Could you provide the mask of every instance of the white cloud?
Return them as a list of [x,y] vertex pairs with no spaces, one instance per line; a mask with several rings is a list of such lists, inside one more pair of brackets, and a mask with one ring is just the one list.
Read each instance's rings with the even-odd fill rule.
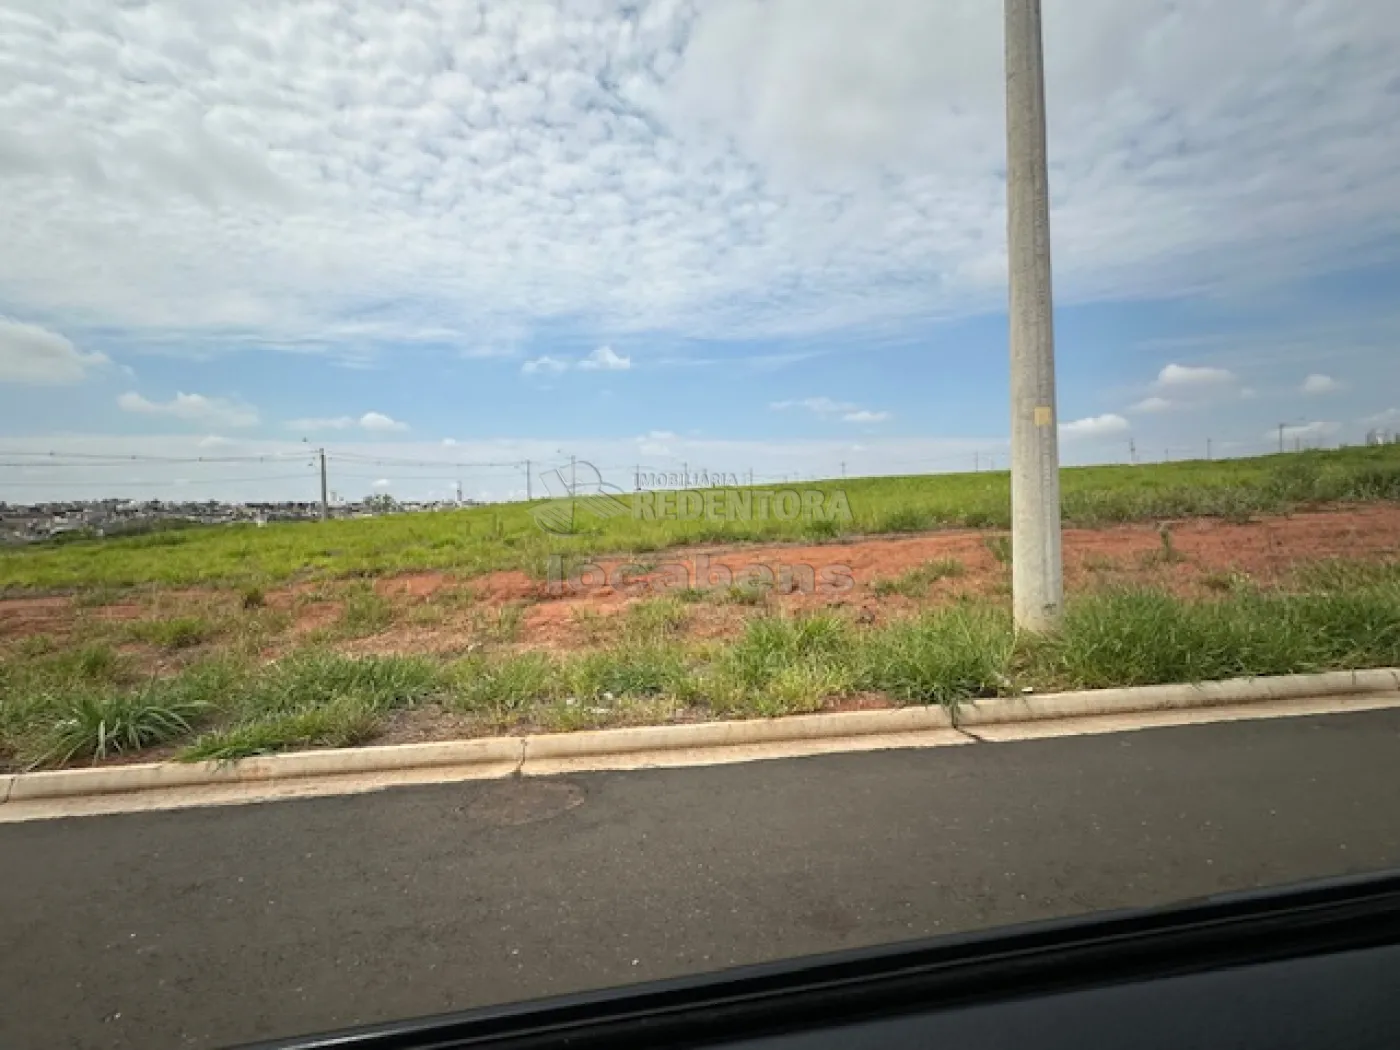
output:
[[1361,421],[1363,425],[1370,427],[1384,427],[1400,425],[1400,408],[1390,408],[1378,413],[1367,417]]
[[610,346],[605,345],[598,348],[578,363],[577,368],[585,370],[627,370],[631,368],[631,359],[616,353]]
[[445,438],[441,440],[442,447],[455,447],[458,443],[456,439],[452,438]]
[[536,359],[528,360],[522,365],[522,374],[557,374],[568,369],[569,365],[566,361],[545,355]]
[[892,418],[892,412],[866,409],[855,403],[838,401],[826,396],[817,396],[801,399],[785,400],[770,402],[769,408],[775,411],[786,411],[792,409],[803,409],[824,419],[838,417],[845,422],[864,424],[885,422]]
[[[185,353],[235,345],[356,354],[399,341],[459,353],[507,346],[554,318],[584,318],[596,341],[644,331],[739,337],[843,331],[850,325],[986,310],[1002,303],[1005,282],[1001,7],[971,0],[709,0],[702,4],[411,4],[284,4],[271,19],[257,3],[125,5],[46,0],[7,21],[0,37],[0,300],[38,316],[76,317],[138,345]],[[1391,0],[1225,4],[1196,0],[1058,0],[1046,16],[1056,235],[1075,249],[1056,260],[1063,301],[1222,289],[1349,262],[1356,246],[1397,242],[1393,156],[1378,144],[1400,140],[1400,94],[1392,89],[1400,38]]]
[[1345,385],[1333,377],[1323,374],[1311,374],[1304,381],[1300,389],[1302,393],[1309,395],[1323,395],[1337,392],[1343,390]]
[[1184,390],[1189,391],[1198,391],[1225,386],[1236,382],[1236,377],[1231,371],[1222,368],[1202,366],[1188,366],[1172,363],[1162,369],[1154,385],[1160,391]]
[[1059,433],[1068,438],[1096,438],[1120,435],[1129,432],[1131,426],[1126,418],[1116,414],[1105,414],[1099,416],[1085,418],[1061,424]]
[[677,435],[673,432],[662,430],[653,430],[648,433],[647,439],[657,441],[671,441],[676,439]]
[[234,444],[234,442],[222,436],[211,434],[200,439],[197,443],[198,447],[202,449],[215,449],[226,448]]
[[287,422],[285,426],[290,430],[303,433],[331,430],[342,431],[356,428],[375,433],[401,432],[409,429],[407,424],[396,421],[382,413],[370,411],[357,418],[350,415],[344,415],[332,417],[316,417],[296,419]]
[[353,417],[346,415],[335,417],[316,417],[296,419],[287,422],[286,427],[291,430],[302,432],[309,432],[329,430],[344,430],[353,427],[356,421]]
[[1158,413],[1168,411],[1175,407],[1173,402],[1160,396],[1151,396],[1136,403],[1130,407],[1130,411],[1140,413]]
[[196,394],[177,393],[171,401],[161,402],[152,401],[135,392],[127,392],[117,397],[117,404],[124,411],[140,414],[165,416],[187,422],[226,427],[249,427],[259,424],[259,414],[253,407],[226,399]]
[[400,432],[407,431],[409,428],[407,424],[393,419],[387,415],[374,411],[370,411],[361,416],[358,422],[361,429],[377,433]]
[[66,384],[78,382],[85,378],[89,369],[109,363],[107,358],[99,353],[82,353],[66,337],[37,325],[20,322],[0,315],[0,382],[36,384]]
[[382,478],[374,481],[372,487],[379,490],[384,490],[392,487],[392,482],[390,479]]
[[817,415],[826,416],[856,412],[861,410],[859,405],[847,402],[840,402],[825,396],[820,396],[801,399],[770,402],[770,408],[776,411],[784,411],[794,408],[803,408]]

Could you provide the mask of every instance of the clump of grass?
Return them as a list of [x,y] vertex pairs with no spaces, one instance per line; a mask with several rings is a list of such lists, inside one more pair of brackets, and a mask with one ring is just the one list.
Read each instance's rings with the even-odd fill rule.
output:
[[844,529],[842,523],[832,518],[817,518],[804,522],[802,530],[802,538],[815,542],[822,542],[839,538],[843,533]]
[[180,753],[183,761],[225,761],[298,748],[321,747],[352,747],[368,742],[380,731],[381,719],[377,710],[362,701],[349,698],[340,698],[321,708],[257,718],[202,734]]
[[723,588],[718,588],[713,592],[719,601],[724,604],[747,606],[758,606],[764,604],[768,597],[770,589],[767,585],[756,583],[730,585]]
[[360,587],[348,594],[337,622],[338,632],[347,637],[362,637],[382,632],[392,624],[394,619],[394,609],[392,603],[370,587]]
[[870,586],[877,596],[886,597],[897,594],[912,598],[924,597],[933,583],[944,579],[959,578],[965,574],[965,566],[959,560],[950,558],[926,562],[894,578],[874,580]]
[[52,721],[41,734],[30,766],[50,765],[61,766],[79,759],[100,760],[116,754],[136,751],[173,740],[189,732],[208,705],[201,702],[160,695],[162,691],[153,684],[140,692],[85,690],[70,693],[55,700],[50,707]]
[[116,683],[129,680],[131,671],[129,663],[111,645],[104,643],[92,643],[74,648],[54,650],[34,660],[34,671],[46,679],[95,683]]
[[78,608],[95,608],[115,604],[125,599],[128,593],[126,589],[111,586],[101,585],[85,589],[74,596],[73,601],[74,606]]
[[511,656],[471,656],[458,661],[449,669],[449,691],[447,701],[450,706],[466,711],[506,713],[517,712],[538,702],[551,700],[561,693],[557,668],[550,658],[540,653],[525,653]]
[[214,625],[207,619],[197,616],[177,616],[137,621],[130,626],[129,631],[132,638],[168,650],[177,650],[191,648],[210,640],[216,633]]
[[772,704],[791,700],[799,684],[794,667],[806,667],[810,675],[807,682],[824,673],[830,681],[846,680],[852,661],[853,629],[848,619],[832,614],[791,617],[764,615],[749,621],[737,642],[719,652],[703,681],[694,688],[718,712],[756,711],[776,713]]
[[524,625],[524,607],[518,603],[512,603],[493,610],[478,610],[472,617],[474,632],[484,640],[497,643],[508,643],[517,641]]
[[1298,565],[1292,573],[1295,583],[1308,590],[1334,591],[1350,590],[1388,583],[1400,583],[1400,561],[1390,561],[1377,563],[1339,558],[1331,558]]
[[1009,566],[1012,561],[1012,544],[1010,536],[1003,534],[985,536],[983,542],[984,546],[998,563],[1004,566]]
[[1143,565],[1147,567],[1178,564],[1186,560],[1186,556],[1176,548],[1170,525],[1162,524],[1159,528],[1159,548],[1144,555],[1141,560]]
[[902,702],[952,704],[973,697],[996,695],[1005,681],[1015,646],[1009,616],[1002,611],[978,606],[948,608],[916,619],[895,622],[883,630],[872,633],[859,652],[859,687],[883,693]]
[[1200,578],[1200,584],[1208,590],[1222,594],[1234,593],[1249,589],[1253,582],[1249,574],[1241,571],[1216,571],[1203,574]]
[[1096,574],[1100,573],[1115,572],[1121,570],[1122,566],[1118,560],[1104,555],[1093,554],[1085,557],[1084,562],[1085,569]]
[[703,589],[692,587],[684,587],[676,590],[673,596],[679,601],[690,604],[702,602],[708,597],[708,592]]
[[266,603],[265,593],[261,587],[253,585],[242,588],[240,594],[239,603],[244,610],[255,610],[263,608]]
[[683,694],[689,691],[685,682],[688,668],[683,648],[657,641],[649,644],[629,644],[609,649],[578,654],[557,669],[557,682],[566,696],[590,703],[611,702],[627,697],[633,698]]
[[896,533],[917,532],[929,530],[936,524],[936,519],[930,512],[918,507],[901,507],[887,513],[880,520],[876,528],[877,532]]
[[420,627],[439,627],[448,621],[448,612],[442,607],[432,603],[423,603],[413,607],[409,612],[408,619],[410,624]]
[[274,711],[304,711],[328,704],[339,698],[353,698],[376,710],[385,711],[414,704],[431,696],[444,686],[445,676],[441,665],[427,658],[406,656],[349,657],[323,650],[303,651],[267,667],[258,675],[245,702],[245,707],[253,712]]
[[628,638],[642,640],[671,636],[681,633],[688,622],[690,613],[683,603],[674,598],[668,597],[635,603],[628,608],[625,615],[624,632]]

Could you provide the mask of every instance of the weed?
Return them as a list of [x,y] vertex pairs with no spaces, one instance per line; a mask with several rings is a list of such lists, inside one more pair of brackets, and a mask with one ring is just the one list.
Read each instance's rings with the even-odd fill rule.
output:
[[509,643],[517,640],[523,627],[524,617],[524,607],[518,603],[512,603],[493,610],[477,611],[473,617],[474,632],[486,641],[498,643]]
[[74,605],[79,608],[92,608],[112,605],[122,601],[126,598],[128,593],[125,589],[108,586],[99,586],[79,593],[73,599]]
[[348,637],[362,637],[382,632],[392,624],[394,617],[394,610],[390,601],[378,593],[371,587],[356,588],[346,599],[337,624],[339,632]]
[[446,610],[432,602],[424,602],[414,605],[409,611],[407,617],[409,624],[420,627],[430,627],[439,626],[445,622],[447,618]]
[[983,542],[984,546],[998,563],[1004,566],[1010,566],[1012,559],[1012,542],[1009,535],[998,534],[984,537]]
[[943,579],[958,578],[965,574],[965,565],[956,559],[942,559],[924,563],[892,579],[879,579],[872,582],[871,588],[877,596],[885,597],[897,594],[912,598],[924,597],[933,583]]
[[843,532],[842,523],[836,520],[827,518],[817,518],[805,522],[802,532],[803,538],[813,542],[827,541],[839,538]]
[[686,587],[678,589],[674,593],[674,597],[679,601],[692,604],[704,601],[708,596],[708,592],[703,589],[692,587]]
[[31,765],[63,765],[81,757],[97,761],[111,755],[138,750],[169,741],[187,733],[205,708],[203,703],[166,699],[154,684],[139,693],[87,690],[70,693],[52,705],[54,719],[43,738]]
[[1086,570],[1096,573],[1105,573],[1121,571],[1122,565],[1118,560],[1104,555],[1092,554],[1085,557],[1083,564]]
[[1159,526],[1159,538],[1160,546],[1155,550],[1143,554],[1140,561],[1146,567],[1180,564],[1187,559],[1175,546],[1170,526],[1165,523]]
[[326,706],[311,710],[265,716],[202,734],[180,753],[183,761],[225,761],[297,748],[318,747],[349,747],[366,743],[379,732],[380,717],[375,708],[355,699],[338,698]]
[[675,598],[671,597],[639,602],[630,606],[625,615],[624,632],[629,639],[647,639],[664,637],[680,633],[687,623],[690,615],[685,605]]
[[168,650],[177,650],[194,647],[212,638],[215,633],[214,626],[206,619],[196,616],[178,616],[138,621],[132,624],[128,630],[132,638]]
[[933,526],[934,520],[931,514],[921,508],[911,507],[902,507],[889,512],[880,521],[876,531],[892,533],[917,532],[928,530]]
[[759,606],[766,602],[769,592],[769,587],[758,583],[732,585],[726,588],[717,589],[714,593],[722,603],[726,604],[746,606]]
[[1207,572],[1200,577],[1200,584],[1208,590],[1223,594],[1239,592],[1246,590],[1252,585],[1252,579],[1248,573],[1238,571],[1222,572]]
[[951,608],[913,620],[897,622],[871,635],[859,652],[857,687],[877,691],[904,702],[952,704],[967,698],[997,694],[1010,664],[1014,638],[1008,617],[1002,611],[972,606]]
[[240,594],[240,605],[245,610],[254,610],[262,608],[266,602],[265,594],[261,587],[254,585],[243,588]]
[[457,709],[469,711],[492,710],[514,712],[536,703],[554,698],[561,693],[555,666],[549,658],[540,653],[525,653],[513,656],[491,657],[472,656],[459,661],[449,669],[451,684],[447,702]]

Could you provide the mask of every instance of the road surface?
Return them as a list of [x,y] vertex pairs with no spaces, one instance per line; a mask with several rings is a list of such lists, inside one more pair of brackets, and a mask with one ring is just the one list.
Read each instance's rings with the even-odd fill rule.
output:
[[716,767],[443,785],[340,798],[0,825],[0,865],[6,901],[0,916],[0,1047],[206,1047],[701,971],[802,954],[1109,908],[1155,904],[1260,885],[1400,866],[1400,710],[926,750],[843,755]]

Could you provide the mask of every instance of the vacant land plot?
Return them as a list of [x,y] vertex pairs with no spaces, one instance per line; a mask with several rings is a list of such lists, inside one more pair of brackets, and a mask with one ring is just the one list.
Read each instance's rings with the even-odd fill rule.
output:
[[[429,514],[397,515],[364,520],[187,529],[105,541],[92,540],[0,551],[0,593],[162,585],[233,584],[265,585],[293,580],[375,577],[434,569],[468,577],[495,570],[519,570],[537,579],[546,577],[550,556],[650,552],[700,543],[825,542],[849,536],[913,533],[944,528],[1006,528],[1009,523],[1009,482],[1004,472],[805,483],[789,488],[844,494],[850,520],[750,515],[746,520],[689,519],[643,520],[628,513],[602,519],[581,511],[574,535],[549,535],[530,516],[539,504],[512,504]],[[1087,526],[1205,516],[1240,521],[1317,504],[1400,500],[1400,447],[1388,446],[1229,461],[1076,468],[1063,471],[1064,511],[1067,522]]]
[[[818,543],[782,532],[765,542],[683,544],[695,522],[600,521],[597,533],[554,539],[537,530],[453,533],[458,524],[522,516],[522,508],[251,530],[188,530],[171,547],[128,540],[9,552],[0,559],[10,591],[0,602],[0,764],[13,768],[166,756],[227,758],[288,748],[815,711],[913,703],[942,703],[1018,691],[1400,664],[1400,457],[1384,449],[1246,462],[1146,468],[1116,489],[1082,489],[1066,505],[1110,507],[1131,522],[1066,529],[1066,573],[1073,602],[1065,632],[1053,640],[1016,639],[1009,620],[1010,549],[992,500],[989,527],[902,532],[902,526],[959,520],[930,509],[1000,480],[986,476],[853,482],[846,486],[853,518],[901,525],[876,536],[823,536]],[[456,545],[395,551],[410,571],[367,572],[409,528]],[[283,573],[283,560],[343,542],[365,560],[354,572],[334,559]],[[555,571],[528,572],[516,558],[534,543],[544,555],[563,553]],[[227,574],[194,572],[196,554],[210,563],[248,544]],[[1125,507],[1174,511],[1192,500],[1195,512],[1214,499],[1217,515],[1127,514]],[[1179,488],[1193,470],[1208,481],[1198,491]],[[636,530],[632,543],[610,542],[608,530]],[[435,567],[430,560],[446,550],[459,560]],[[149,569],[156,584],[126,586]]]

